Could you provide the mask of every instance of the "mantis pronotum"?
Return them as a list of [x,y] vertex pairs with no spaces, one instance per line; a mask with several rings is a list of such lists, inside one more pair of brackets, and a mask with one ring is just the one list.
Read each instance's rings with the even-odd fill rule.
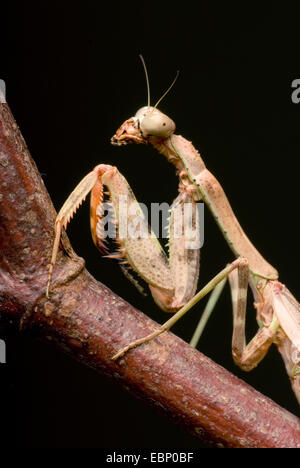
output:
[[[276,344],[282,356],[296,396],[300,403],[300,305],[284,285],[278,281],[278,273],[258,252],[245,234],[233,212],[221,185],[207,169],[199,154],[192,144],[181,136],[174,134],[175,124],[169,117],[159,111],[156,106],[150,106],[150,98],[148,78],[146,73],[148,92],[148,105],[137,111],[135,116],[125,121],[112,138],[112,144],[125,145],[129,143],[150,144],[163,155],[176,167],[179,177],[179,194],[171,208],[170,222],[169,259],[166,255],[154,235],[144,238],[133,239],[118,235],[119,251],[115,256],[128,263],[148,284],[155,302],[164,310],[176,314],[155,332],[130,344],[116,353],[112,359],[118,359],[130,349],[148,341],[167,330],[199,300],[211,290],[214,303],[227,277],[230,283],[233,307],[233,323],[232,352],[235,363],[244,370],[250,371],[262,360],[272,343]],[[115,167],[101,164],[95,167],[78,185],[69,197],[58,214],[55,225],[55,238],[49,272],[47,288],[47,296],[49,296],[53,271],[59,246],[62,227],[66,227],[69,221],[87,195],[91,190],[91,230],[94,243],[102,253],[104,249],[103,234],[103,186],[107,186],[114,211],[117,230],[122,216],[118,200],[120,196],[127,196],[128,211],[137,213],[141,220],[146,223],[137,202],[126,180]],[[175,214],[180,217],[185,203],[191,204],[193,209],[190,215],[192,224],[197,225],[196,203],[199,199],[205,202],[222,232],[226,241],[237,259],[218,274],[199,292],[195,295],[198,280],[199,260],[199,249],[186,249],[186,238],[174,236],[173,222]],[[258,332],[247,346],[245,340],[245,321],[248,284],[252,290],[259,328]],[[205,323],[203,318],[200,327]]]

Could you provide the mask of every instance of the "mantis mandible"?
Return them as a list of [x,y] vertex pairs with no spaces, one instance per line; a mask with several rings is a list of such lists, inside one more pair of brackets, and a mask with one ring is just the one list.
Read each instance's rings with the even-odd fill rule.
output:
[[[261,255],[247,237],[239,223],[219,182],[207,169],[198,151],[184,137],[175,134],[175,123],[158,109],[156,104],[153,108],[150,104],[149,82],[145,65],[142,59],[146,74],[148,94],[148,104],[123,123],[111,140],[113,144],[120,146],[130,143],[150,144],[176,167],[179,178],[179,195],[173,203],[170,211],[169,258],[165,253],[154,234],[140,238],[122,237],[119,230],[123,215],[119,197],[126,197],[128,213],[134,213],[142,224],[147,224],[131,189],[126,180],[114,166],[101,164],[83,178],[71,194],[57,215],[55,226],[55,237],[50,265],[46,296],[49,297],[53,271],[59,246],[62,228],[66,226],[87,195],[91,191],[90,214],[92,238],[101,253],[105,253],[103,217],[103,186],[107,186],[114,213],[119,251],[111,256],[129,264],[147,283],[155,301],[161,309],[175,314],[154,333],[128,344],[114,355],[113,359],[120,358],[130,349],[147,342],[167,330],[205,295],[212,291],[211,299],[214,305],[228,276],[230,284],[233,308],[233,323],[232,352],[235,363],[244,370],[250,371],[263,359],[271,344],[275,343],[284,361],[295,394],[300,404],[300,305],[286,287],[278,281],[278,273]],[[174,218],[183,217],[183,208],[186,203],[192,206],[188,220],[197,228],[198,224],[196,204],[200,199],[207,205],[236,259],[228,265],[195,295],[198,279],[200,250],[188,248],[188,240],[184,233],[180,238],[174,235]],[[245,328],[248,285],[252,290],[259,329],[250,342],[246,345]],[[199,329],[203,329],[207,315],[200,320]]]

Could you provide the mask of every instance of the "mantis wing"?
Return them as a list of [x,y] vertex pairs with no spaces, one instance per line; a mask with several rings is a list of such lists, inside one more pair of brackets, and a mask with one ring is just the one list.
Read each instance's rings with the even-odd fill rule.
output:
[[280,324],[282,328],[295,347],[296,347],[300,353],[300,305],[294,297],[286,287],[280,283],[276,282],[281,287],[279,288],[275,287],[272,291],[273,301],[275,313],[278,318]]

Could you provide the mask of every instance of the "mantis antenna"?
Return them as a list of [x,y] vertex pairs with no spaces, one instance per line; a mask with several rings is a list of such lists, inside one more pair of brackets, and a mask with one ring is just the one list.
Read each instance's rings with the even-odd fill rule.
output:
[[[145,62],[143,57],[140,53],[139,56],[142,62],[145,74],[147,87],[147,98],[148,96],[147,103],[147,107],[150,107],[150,90],[149,79],[147,70]],[[173,87],[179,75],[179,71],[178,70],[174,79],[171,84],[161,97],[159,99],[154,106],[154,108],[157,108],[158,105]]]
[[154,106],[154,108],[157,108],[158,105],[162,100],[168,93],[174,85],[179,75],[179,72],[178,69],[176,75],[171,84],[169,87],[161,97],[156,103]]
[[145,62],[143,56],[140,54],[139,56],[142,62],[145,74],[147,87],[147,107],[150,107],[150,88],[148,74]]

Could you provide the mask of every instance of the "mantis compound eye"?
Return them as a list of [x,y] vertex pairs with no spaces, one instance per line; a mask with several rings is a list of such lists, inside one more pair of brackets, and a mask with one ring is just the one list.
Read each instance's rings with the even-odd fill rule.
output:
[[138,121],[139,119],[140,129],[144,137],[151,136],[155,136],[164,138],[168,138],[175,130],[175,122],[156,108],[149,106],[145,106],[137,111],[135,117]]

